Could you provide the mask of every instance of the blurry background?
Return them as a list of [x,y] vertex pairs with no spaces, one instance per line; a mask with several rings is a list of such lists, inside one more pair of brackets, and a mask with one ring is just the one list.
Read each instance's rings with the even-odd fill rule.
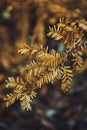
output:
[[[15,76],[20,74],[21,75],[24,70],[24,66],[26,61],[22,57],[17,54],[17,43],[23,41],[21,42],[26,42],[29,44],[37,43],[46,46],[48,45],[49,48],[53,48],[60,52],[63,51],[64,47],[60,45],[57,44],[59,43],[46,36],[48,30],[48,26],[51,25],[56,24],[58,20],[58,18],[64,16],[64,17],[77,18],[82,18],[86,20],[87,20],[87,0],[0,0],[0,94],[3,95],[3,92],[2,92],[4,88],[5,80],[8,76]],[[59,84],[58,82],[53,85],[51,84],[42,88],[40,91],[38,89],[38,94],[34,101],[33,102],[32,107],[32,111],[26,112],[28,111],[23,111],[20,107],[19,102],[17,102],[9,108],[5,108],[2,103],[2,96],[0,96],[0,130],[87,130],[87,62],[86,62],[79,72],[79,74],[73,77],[72,86],[71,90],[66,94],[62,93],[58,88]],[[87,36],[87,30],[86,28],[85,33]],[[87,24],[86,27],[87,29]]]

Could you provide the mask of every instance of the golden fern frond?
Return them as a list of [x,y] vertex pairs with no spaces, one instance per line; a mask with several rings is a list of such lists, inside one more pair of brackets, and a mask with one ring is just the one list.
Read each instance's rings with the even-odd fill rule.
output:
[[24,86],[25,84],[22,78],[18,77],[14,78],[15,77],[8,77],[8,80],[6,80],[6,84],[7,82],[6,87],[9,88],[14,88],[18,86],[19,87],[20,85],[20,88]]
[[47,72],[43,73],[43,75],[36,81],[35,86],[37,86],[41,88],[44,84],[50,83],[54,83],[56,80],[61,79],[62,74],[62,70],[61,67],[56,67],[55,69],[55,67],[51,69],[49,67],[49,70]]
[[5,98],[4,96],[4,102],[5,100],[6,107],[8,107],[12,104],[17,100],[20,98],[21,94],[21,92],[15,93],[16,92],[8,94],[7,94]]
[[[82,51],[82,52],[86,54],[87,53],[86,49],[87,51],[87,41],[83,41],[83,43],[80,47]],[[86,51],[86,52],[85,53],[85,51]]]
[[42,52],[38,54],[36,58],[37,58],[37,60],[42,62],[46,60],[47,61],[49,62],[50,60],[54,59],[54,56],[49,54],[50,53]]
[[64,91],[68,91],[68,90],[71,86],[70,87],[71,83],[71,82],[73,75],[72,71],[70,66],[64,66],[63,69],[63,73],[62,80],[61,89]]
[[60,64],[62,60],[61,55],[58,53],[53,49],[52,48],[49,52],[46,48],[46,51],[42,51],[38,53],[37,52],[37,56],[36,54],[34,58],[36,62],[41,64],[41,66],[58,66],[58,64]]
[[32,75],[29,74],[31,73],[25,72],[24,77],[25,81],[27,84],[27,86],[32,86],[37,79]]
[[74,72],[75,74],[85,72],[83,71],[87,70],[87,60],[85,60],[82,65],[81,67],[75,66],[74,68]]
[[[46,68],[48,66],[57,66],[61,61],[61,59],[60,54],[56,53],[57,52],[53,50],[53,49],[49,52],[43,48],[45,51],[38,52],[34,57],[34,60],[31,60],[27,66],[26,65],[26,70],[29,70],[31,74],[32,72],[35,73],[33,72],[37,73],[34,71],[37,71],[40,67],[39,73],[41,70],[41,68],[43,72],[44,68]],[[35,67],[36,70],[34,70]]]
[[76,66],[81,67],[83,62],[82,56],[82,52],[79,51],[74,54],[73,55],[74,59],[71,60],[74,61],[73,67],[74,66]]
[[22,109],[26,110],[24,109],[28,110],[27,111],[32,109],[30,104],[31,104],[33,98],[36,97],[36,93],[33,91],[31,91],[30,95],[27,95],[25,92],[20,99],[21,102],[20,102]]
[[76,22],[72,22],[67,19],[61,18],[60,17],[59,22],[56,26],[54,25],[53,27],[49,27],[49,33],[48,31],[47,35],[55,39],[56,40],[63,40],[64,44],[66,44],[66,47],[69,48],[70,48],[70,47],[73,43],[76,38],[77,40],[80,39],[81,40],[83,36],[83,31],[79,29],[81,28],[77,27]]
[[24,42],[20,42],[22,43],[18,44],[18,49],[19,47],[18,53],[21,54],[25,55],[26,54],[29,52],[29,46]]
[[12,88],[13,90],[14,91],[6,95],[6,98],[5,96],[4,100],[6,103],[7,108],[10,104],[12,104],[21,97],[23,91],[25,91],[26,87],[25,89],[25,84],[22,78],[18,77],[17,78],[11,77],[9,77],[7,81],[6,79],[6,84],[7,82],[6,87],[8,88]]
[[[7,107],[12,104],[17,100],[20,100],[21,101],[21,105],[23,109],[30,110],[31,110],[31,105],[30,104],[33,98],[33,96],[34,98],[36,94],[32,89],[32,92],[30,88],[27,87],[29,86],[29,82],[27,81],[28,84],[24,85],[26,84],[22,81],[24,80],[18,77],[15,79],[12,77],[10,77],[7,82],[7,83],[6,87],[10,88],[8,87],[13,88],[13,92],[10,93],[6,95],[6,97],[4,99],[5,102]],[[29,93],[28,96],[25,94]],[[28,93],[28,88],[30,91]]]
[[77,20],[78,26],[83,30],[87,32],[87,21],[84,19],[80,19],[82,20]]
[[38,52],[42,50],[43,50],[42,45],[32,44],[29,45],[29,47],[26,43],[22,42],[18,44],[18,53],[22,55],[30,55],[28,56],[34,55]]
[[71,32],[75,33],[73,32],[78,32],[79,28],[77,28],[76,23],[67,18],[62,17],[60,18],[59,19],[59,23],[58,21],[57,26],[62,28],[66,31]]
[[14,94],[12,93],[9,94],[8,93],[4,99],[5,103],[7,107],[14,103],[16,99],[16,94],[12,95]]
[[36,61],[32,62],[26,66],[26,72],[27,70],[30,76],[32,76],[30,75],[36,76],[41,73],[44,72],[46,67],[42,66],[43,65],[39,62],[34,62]]
[[49,27],[49,33],[47,33],[47,36],[50,36],[56,40],[59,40],[63,38],[63,35],[64,31],[60,28],[58,26],[58,28],[54,25],[53,27]]
[[52,80],[53,81],[56,76],[57,78],[57,73],[55,71],[55,77],[51,71],[50,73],[44,74],[43,77],[42,75],[40,79],[36,81],[36,86],[39,86],[41,88],[43,85],[51,82],[52,84]]
[[[31,104],[33,99],[36,95],[35,91],[40,88],[46,84],[50,83],[54,83],[55,81],[60,80],[61,82],[61,88],[63,92],[66,92],[71,86],[71,81],[74,73],[73,73],[78,66],[80,68],[83,62],[83,58],[82,56],[84,53],[84,49],[87,48],[87,42],[85,42],[82,31],[80,31],[78,25],[77,27],[76,22],[71,22],[71,21],[67,19],[61,18],[58,23],[56,27],[54,24],[54,27],[49,27],[50,33],[49,31],[48,36],[50,36],[57,40],[63,40],[63,42],[66,46],[66,50],[62,53],[61,54],[55,51],[54,49],[48,50],[48,46],[47,48],[44,48],[42,45],[34,44],[33,43],[28,45],[25,43],[20,43],[18,51],[19,55],[20,54],[26,55],[28,60],[26,61],[28,62],[26,66],[25,65],[25,70],[22,76],[23,77],[19,77],[15,78],[11,77],[8,78],[6,87],[8,88],[12,88],[13,89],[12,93],[8,94],[4,100],[6,101],[8,107],[11,104],[13,104],[15,100],[20,100],[21,106],[22,108],[27,110],[31,110]],[[73,65],[70,66],[69,63],[71,63],[73,61]]]
[[52,53],[48,52],[47,53],[41,52],[43,53],[39,53],[36,58],[39,62],[42,62],[42,65],[49,66],[53,66],[54,64],[54,66],[59,64],[61,60],[60,55],[56,53],[55,57]]
[[83,31],[81,30],[80,29],[76,24],[77,24],[77,21],[72,21],[67,18],[61,17],[59,20],[59,24],[58,22],[57,26],[62,28],[67,32],[72,32],[73,33],[75,38],[82,38],[83,36]]
[[[63,41],[65,45],[66,43],[67,47],[68,49],[73,42],[73,38],[74,36],[72,32],[71,33],[67,32],[62,28],[58,26],[57,28],[55,25],[53,27],[49,27],[49,33],[47,34],[48,36],[49,38],[49,36],[55,39],[56,40],[63,40]],[[67,44],[68,44],[69,45],[67,45]]]
[[25,94],[25,95],[22,96],[20,100],[22,102],[20,104],[23,110],[24,109],[25,110],[26,109],[27,110],[31,110],[31,105],[29,104],[33,101],[30,99],[30,96]]

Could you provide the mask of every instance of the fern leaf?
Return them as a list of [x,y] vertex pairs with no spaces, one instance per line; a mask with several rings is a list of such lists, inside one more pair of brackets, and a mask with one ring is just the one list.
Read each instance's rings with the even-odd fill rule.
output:
[[31,103],[33,98],[36,97],[36,94],[33,90],[30,94],[30,95],[25,94],[27,93],[23,94],[23,95],[20,99],[21,103],[20,103],[23,110],[28,110],[26,111],[33,109],[31,107]]
[[68,91],[68,90],[71,86],[70,87],[71,83],[71,82],[73,74],[70,66],[64,66],[63,71],[62,81],[61,88],[64,92]]
[[26,43],[22,42],[18,44],[18,49],[19,47],[18,53],[22,55],[24,55],[28,53],[29,51],[29,47]]
[[58,27],[57,27],[54,25],[53,27],[49,27],[49,34],[48,32],[47,36],[50,36],[56,40],[59,40],[63,38],[63,34],[62,36],[63,32],[62,29]]
[[7,87],[14,88],[18,86],[23,87],[24,86],[24,82],[22,78],[18,77],[17,78],[11,77],[9,77],[7,81],[6,79],[6,87],[9,88]]

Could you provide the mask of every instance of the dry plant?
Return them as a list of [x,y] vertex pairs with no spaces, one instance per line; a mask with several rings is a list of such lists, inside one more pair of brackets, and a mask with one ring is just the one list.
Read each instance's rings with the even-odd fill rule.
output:
[[[51,24],[55,24],[57,23],[57,19],[62,16],[71,17],[75,18],[80,16],[82,17],[85,15],[87,14],[85,8],[84,11],[84,15],[83,15],[82,10],[84,6],[86,9],[86,5],[87,5],[85,0],[80,2],[80,4],[78,0],[76,5],[74,8],[74,4],[72,0],[32,0],[6,0],[1,0],[0,2],[1,16],[0,31],[0,42],[1,40],[0,49],[1,47],[0,55],[3,55],[1,58],[0,63],[3,67],[5,69],[6,69],[5,66],[7,66],[11,67],[13,64],[14,63],[10,61],[18,61],[17,64],[19,63],[19,60],[15,59],[18,57],[14,54],[16,46],[15,43],[19,42],[20,41],[24,41],[22,42],[28,41],[32,43],[44,44],[42,45],[45,46],[46,46],[47,41],[46,36],[46,27]],[[3,64],[5,60],[7,57],[7,60],[8,58],[7,65],[4,66]],[[4,55],[3,53],[3,52],[7,47],[12,49],[7,49],[7,54],[6,51]],[[12,58],[11,55],[12,51],[14,56]],[[7,25],[1,24],[5,22],[7,23]],[[70,5],[72,5],[72,9],[69,8]],[[10,24],[12,25],[10,26],[6,26]],[[3,56],[6,54],[6,58]],[[3,46],[1,45],[5,44],[5,46]],[[13,35],[10,33],[13,32]],[[79,5],[84,5],[82,6]],[[13,46],[14,43],[14,48]],[[21,17],[21,21],[20,19]],[[9,52],[9,56],[8,54]],[[4,63],[6,64],[6,62]],[[81,8],[78,8],[79,7]],[[83,25],[84,27],[84,24]]]
[[[57,19],[61,16],[72,17],[76,17],[83,16],[82,11],[78,7],[70,9],[68,6],[71,5],[74,7],[72,4],[72,0],[30,0],[0,0],[0,23],[0,70],[4,70],[2,71],[0,71],[0,82],[4,81],[7,76],[9,76],[9,73],[12,73],[17,74],[17,69],[14,68],[14,66],[16,66],[21,63],[23,58],[15,54],[16,47],[16,43],[20,41],[27,42],[28,40],[30,44],[31,41],[31,44],[35,43],[39,44],[43,44],[44,48],[47,44],[46,31],[47,26],[53,24],[57,23]],[[81,2],[82,7],[85,7],[83,6],[87,4],[82,2]],[[77,2],[77,6],[79,3],[80,2]],[[21,17],[21,21],[20,19]]]
[[[5,98],[4,99],[5,102],[7,107],[12,104],[17,100],[20,100],[20,102],[22,109],[31,110],[31,104],[34,97],[36,97],[36,90],[39,89],[45,85],[45,84],[52,83],[52,84],[58,81],[62,82],[61,83],[60,87],[63,92],[67,92],[70,88],[71,86],[71,82],[72,78],[76,71],[78,72],[78,71],[84,63],[85,62],[83,57],[85,49],[87,49],[87,44],[83,30],[87,29],[84,27],[86,26],[83,27],[79,20],[70,20],[66,18],[62,17],[63,18],[60,18],[57,24],[49,27],[49,32],[47,33],[48,37],[50,37],[54,39],[63,43],[65,47],[65,50],[61,53],[58,52],[53,49],[49,50],[49,48],[48,47],[44,48],[43,45],[39,44],[35,44],[33,43],[27,44],[24,42],[18,44],[18,53],[27,58],[27,62],[23,69],[25,69],[21,77],[20,75],[17,77],[8,77],[8,79],[6,81],[6,88],[11,89],[11,92],[7,94]],[[83,22],[86,23],[86,21]]]

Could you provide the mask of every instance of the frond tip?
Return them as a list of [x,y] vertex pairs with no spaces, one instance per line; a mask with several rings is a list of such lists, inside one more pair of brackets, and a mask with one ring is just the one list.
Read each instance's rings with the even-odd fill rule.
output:
[[27,110],[27,111],[32,109],[31,104],[33,98],[36,97],[36,94],[33,90],[30,95],[28,95],[25,93],[20,99],[21,103],[20,103],[23,110]]
[[68,91],[71,86],[71,82],[73,75],[72,71],[70,66],[64,66],[63,71],[62,81],[61,88],[63,91]]
[[27,85],[29,85],[25,83],[22,78],[18,77],[17,78],[11,77],[9,77],[7,81],[6,79],[6,88],[12,88],[13,91],[5,96],[4,99],[6,106],[8,107],[12,104],[17,100],[20,100],[20,102],[22,109],[29,110],[31,110],[31,104],[34,97],[36,97],[36,94],[34,90],[30,89],[28,91],[28,89]]
[[22,55],[28,54],[29,48],[29,46],[24,42],[22,42],[18,44],[18,49],[19,47],[18,53]]
[[49,27],[49,33],[46,35],[50,36],[56,40],[59,40],[63,38],[62,33],[62,29],[58,27],[57,27],[54,25],[53,27]]
[[8,77],[8,80],[6,80],[6,88],[14,88],[18,86],[22,86],[20,87],[24,86],[24,82],[22,78],[18,77],[14,78],[15,77]]

